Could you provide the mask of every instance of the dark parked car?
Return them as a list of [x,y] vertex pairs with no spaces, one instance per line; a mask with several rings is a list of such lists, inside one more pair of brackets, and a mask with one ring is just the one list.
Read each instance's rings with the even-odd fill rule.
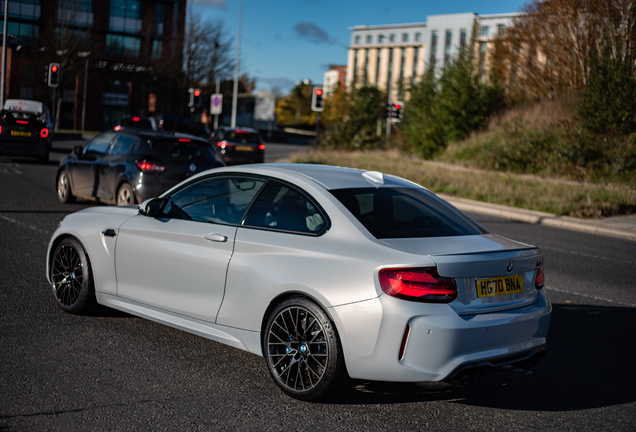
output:
[[252,163],[264,163],[265,145],[257,130],[250,128],[236,128],[220,127],[214,131],[212,141],[217,145],[217,153],[223,160],[228,165]]
[[207,141],[191,136],[176,137],[162,133],[129,129],[119,131],[108,131],[99,135],[83,147],[77,146],[72,154],[61,160],[56,179],[56,187],[59,200],[63,203],[69,202],[78,197],[119,205],[127,205],[139,203],[149,198],[157,196],[183,180],[199,172],[224,165],[216,156]]
[[0,113],[0,154],[10,156],[16,156],[35,157],[40,163],[48,163],[52,139],[53,123],[49,110],[43,103],[30,100],[21,100],[9,99]]
[[119,131],[125,129],[137,129],[151,131],[159,131],[160,128],[156,121],[153,117],[135,116],[127,116],[122,117],[118,124],[114,128],[115,131]]

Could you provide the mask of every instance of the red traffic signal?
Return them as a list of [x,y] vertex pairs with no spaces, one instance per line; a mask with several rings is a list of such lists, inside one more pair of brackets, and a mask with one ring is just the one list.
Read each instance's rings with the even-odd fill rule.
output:
[[60,80],[60,73],[59,64],[55,63],[50,63],[48,67],[47,82],[47,83],[49,87],[58,87]]
[[314,111],[320,112],[324,110],[324,103],[323,90],[321,86],[315,86],[314,89],[312,97],[312,102],[311,109]]
[[53,72],[57,72],[58,68],[57,65],[53,65],[51,68],[52,73]]
[[197,89],[197,90],[194,91],[194,96],[196,97],[200,96],[201,92],[201,91]]
[[316,87],[315,92],[317,96],[321,96],[323,93],[323,92],[322,88],[317,88]]

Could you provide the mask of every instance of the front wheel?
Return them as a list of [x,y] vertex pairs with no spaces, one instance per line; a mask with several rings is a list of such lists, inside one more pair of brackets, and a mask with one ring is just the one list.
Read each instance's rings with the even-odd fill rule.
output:
[[317,304],[303,297],[293,297],[286,300],[276,307],[268,319],[262,338],[264,356],[271,374],[277,385],[287,394],[297,399],[308,401],[328,400],[336,395],[348,381],[342,349],[336,329],[329,317]]
[[68,237],[62,240],[55,250],[51,258],[50,273],[50,278],[52,285],[52,294],[58,307],[68,313],[77,314],[89,312],[96,304],[92,272],[88,257],[83,247],[76,239]]
[[136,203],[134,193],[131,186],[127,183],[123,183],[119,188],[117,194],[117,200],[116,202],[118,206],[126,206],[131,205]]

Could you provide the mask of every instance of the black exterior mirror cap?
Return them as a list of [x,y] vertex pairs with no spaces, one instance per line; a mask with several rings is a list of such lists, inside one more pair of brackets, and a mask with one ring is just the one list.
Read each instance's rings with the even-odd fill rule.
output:
[[161,198],[153,198],[143,202],[139,207],[139,214],[150,217],[156,217],[161,214],[161,210],[165,203],[165,199]]

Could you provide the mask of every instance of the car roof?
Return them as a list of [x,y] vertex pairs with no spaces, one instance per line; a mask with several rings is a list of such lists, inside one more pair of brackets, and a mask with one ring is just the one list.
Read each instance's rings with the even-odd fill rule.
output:
[[193,135],[182,133],[177,133],[173,134],[159,131],[155,131],[146,129],[139,129],[131,128],[129,129],[123,129],[119,131],[104,131],[106,132],[123,133],[138,136],[143,139],[154,140],[177,139],[188,139],[199,142],[203,144],[208,145],[209,143],[205,140],[199,137]]
[[4,105],[4,110],[25,111],[37,113],[43,113],[45,108],[43,103],[38,101],[17,99],[7,99]]
[[257,134],[260,132],[259,131],[253,128],[247,127],[231,127],[221,126],[216,130],[222,130],[227,132],[236,131],[243,131]]
[[368,171],[350,168],[322,165],[300,164],[258,164],[226,168],[239,171],[271,176],[289,177],[305,181],[310,180],[329,190],[352,188],[385,187],[408,187],[421,188],[421,186],[404,179],[374,171]]

